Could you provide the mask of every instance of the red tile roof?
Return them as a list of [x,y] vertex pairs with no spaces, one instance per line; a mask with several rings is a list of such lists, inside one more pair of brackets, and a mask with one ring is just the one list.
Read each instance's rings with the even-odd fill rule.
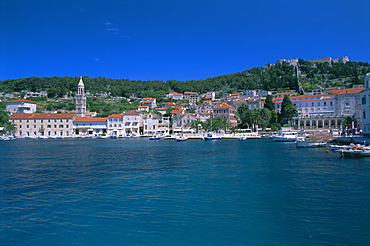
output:
[[71,119],[75,117],[75,114],[65,114],[47,113],[33,113],[29,114],[25,113],[16,113],[11,116],[10,119]]
[[76,122],[106,122],[107,120],[107,118],[88,118],[78,117],[73,121]]
[[114,114],[109,116],[108,117],[108,118],[119,117],[123,117],[123,115],[121,114]]
[[28,100],[23,99],[21,100],[16,100],[6,101],[6,103],[13,103],[20,102],[31,103],[36,104],[36,102]]
[[179,113],[182,113],[184,111],[182,110],[173,110],[172,109],[171,114]]
[[333,90],[332,93],[335,94],[339,95],[344,94],[357,94],[363,91],[365,89],[363,88],[356,88],[354,89],[347,89]]
[[138,115],[140,114],[136,111],[132,110],[129,111],[124,113],[124,115]]
[[220,104],[215,107],[214,108],[214,109],[218,109],[227,108],[235,109],[235,108],[226,103],[222,103]]

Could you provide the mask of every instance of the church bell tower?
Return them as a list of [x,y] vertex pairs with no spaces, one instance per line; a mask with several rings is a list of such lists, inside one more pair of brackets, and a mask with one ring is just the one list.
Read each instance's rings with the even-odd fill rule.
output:
[[78,84],[78,91],[76,97],[76,115],[80,117],[84,117],[86,113],[86,100],[84,82],[83,84],[82,75]]

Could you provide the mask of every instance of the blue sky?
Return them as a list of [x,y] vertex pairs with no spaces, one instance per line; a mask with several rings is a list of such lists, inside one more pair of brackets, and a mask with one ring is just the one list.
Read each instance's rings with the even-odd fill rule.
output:
[[0,80],[30,77],[79,76],[118,78],[136,80],[169,80],[173,79],[181,81],[203,79],[241,71],[275,62],[279,59],[300,58],[307,60],[329,57],[336,58],[347,56],[354,61],[370,62],[370,0],[364,0],[243,0],[108,0],[102,1],[88,0],[0,0]]

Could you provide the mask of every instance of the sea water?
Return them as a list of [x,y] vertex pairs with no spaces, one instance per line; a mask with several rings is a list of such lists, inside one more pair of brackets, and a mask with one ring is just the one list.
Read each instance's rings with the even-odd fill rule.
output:
[[0,219],[0,245],[7,245],[370,245],[370,159],[344,159],[334,152],[326,153],[324,148],[312,149],[297,149],[294,143],[276,143],[271,140],[225,140],[213,141],[191,140],[180,142],[169,140],[150,141],[146,138],[121,139],[100,139],[26,140],[0,141]]

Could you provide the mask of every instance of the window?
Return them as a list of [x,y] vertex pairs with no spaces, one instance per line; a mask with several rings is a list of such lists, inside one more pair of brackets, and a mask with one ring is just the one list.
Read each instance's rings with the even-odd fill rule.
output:
[[26,125],[26,128],[29,128],[29,125]]
[[51,128],[51,125],[47,125],[47,128]]
[[327,106],[326,103],[327,102],[324,102],[324,106]]
[[59,128],[63,128],[63,125],[59,125]]

